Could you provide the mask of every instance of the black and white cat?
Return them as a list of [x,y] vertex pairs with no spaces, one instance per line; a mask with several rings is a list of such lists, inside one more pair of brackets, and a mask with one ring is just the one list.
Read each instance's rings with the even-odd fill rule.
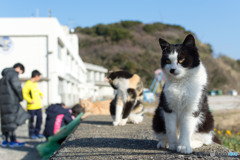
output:
[[182,44],[170,44],[166,41],[160,38],[159,42],[162,49],[161,67],[165,76],[166,80],[163,90],[160,96],[160,101],[155,113],[153,120],[153,129],[159,141],[157,145],[158,148],[164,148],[168,145],[170,150],[174,150],[178,152],[188,154],[192,153],[192,148],[196,148],[200,147],[204,144],[208,145],[214,142],[221,143],[217,137],[213,133],[214,123],[213,116],[209,110],[206,90],[207,84],[207,74],[205,68],[199,58],[199,54],[195,44],[195,39],[191,34],[187,36]]

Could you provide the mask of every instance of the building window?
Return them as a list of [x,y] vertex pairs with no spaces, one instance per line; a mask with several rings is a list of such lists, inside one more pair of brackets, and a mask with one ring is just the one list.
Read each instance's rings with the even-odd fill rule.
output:
[[70,68],[72,72],[73,68],[73,62],[74,64],[73,60],[74,61],[73,57],[70,56]]
[[99,73],[99,81],[102,81],[101,75],[102,75],[100,71]]
[[97,81],[97,72],[94,72],[94,81],[93,79],[94,82]]
[[67,55],[65,60],[67,67],[69,64],[69,55],[70,57],[69,51],[67,51]]
[[59,95],[63,94],[63,79],[59,77],[58,82],[58,93]]
[[90,76],[90,71],[88,69],[87,74],[87,81],[90,82],[91,81]]
[[63,56],[62,58],[63,54],[62,56],[63,52],[62,54],[63,50],[63,46],[61,42],[59,40],[58,42],[58,59],[61,60],[62,60]]

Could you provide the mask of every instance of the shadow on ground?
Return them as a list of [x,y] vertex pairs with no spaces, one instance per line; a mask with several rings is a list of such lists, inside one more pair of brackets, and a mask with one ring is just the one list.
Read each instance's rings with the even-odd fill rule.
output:
[[106,121],[82,121],[81,123],[87,124],[98,125],[103,125],[112,126],[112,122]]

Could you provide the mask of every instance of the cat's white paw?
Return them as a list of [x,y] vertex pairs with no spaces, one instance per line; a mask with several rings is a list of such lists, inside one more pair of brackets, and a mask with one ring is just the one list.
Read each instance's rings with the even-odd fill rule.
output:
[[175,144],[169,144],[169,150],[176,151],[177,149],[177,145]]
[[127,119],[122,119],[119,124],[121,126],[122,126],[126,125],[128,119],[126,118]]
[[192,148],[190,146],[184,145],[179,145],[177,148],[177,152],[179,152],[185,154],[191,154],[192,152]]
[[113,125],[115,126],[118,126],[119,124],[119,122],[117,121],[113,121]]
[[137,124],[141,123],[143,120],[143,116],[132,116],[130,120],[131,120],[132,123]]
[[162,148],[166,148],[166,143],[162,141],[159,141],[157,145],[158,150],[159,149]]

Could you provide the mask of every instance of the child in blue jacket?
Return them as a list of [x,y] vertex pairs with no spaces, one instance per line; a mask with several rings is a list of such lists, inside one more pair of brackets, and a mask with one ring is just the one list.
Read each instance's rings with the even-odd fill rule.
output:
[[49,106],[46,110],[47,118],[46,116],[45,128],[43,133],[46,138],[47,138],[55,134],[59,131],[62,126],[66,125],[72,121],[73,119],[71,114],[69,110],[64,108],[66,108],[66,107],[64,103],[60,103],[62,104],[53,104]]

